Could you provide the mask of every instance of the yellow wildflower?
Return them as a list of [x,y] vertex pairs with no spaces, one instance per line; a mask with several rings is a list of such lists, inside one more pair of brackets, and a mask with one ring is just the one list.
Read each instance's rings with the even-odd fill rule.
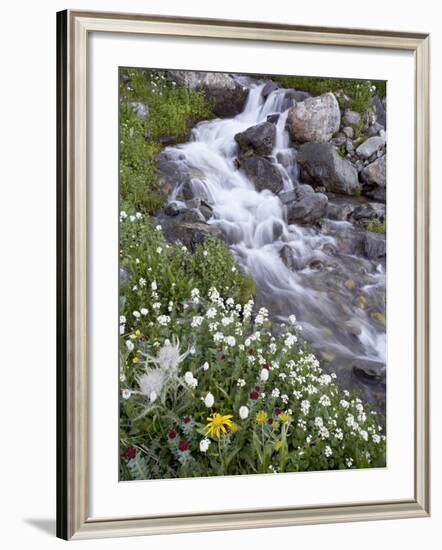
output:
[[207,417],[206,434],[207,435],[218,438],[223,434],[229,429],[233,430],[234,425],[232,421],[232,415],[222,415],[218,413],[214,413],[209,417]]
[[280,427],[280,423],[278,422],[273,422],[272,426],[274,430],[276,430]]
[[267,419],[267,414],[263,411],[259,411],[256,415],[256,421],[259,423],[264,423]]
[[134,357],[132,360],[133,363],[135,364],[139,362],[139,358],[138,357]]
[[280,414],[279,418],[280,418],[282,422],[288,422],[292,419],[291,418],[288,413],[284,412]]
[[140,330],[138,328],[135,332],[136,337],[137,336],[140,336],[141,334]]
[[274,444],[274,448],[277,452],[278,451],[280,450],[282,446],[282,442],[280,440],[276,440]]

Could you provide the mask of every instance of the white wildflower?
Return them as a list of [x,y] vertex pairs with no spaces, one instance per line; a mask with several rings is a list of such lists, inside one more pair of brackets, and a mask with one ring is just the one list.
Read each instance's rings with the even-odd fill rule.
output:
[[198,383],[197,379],[195,378],[194,377],[192,372],[191,371],[187,371],[184,376],[184,379],[186,383],[190,386],[194,388],[197,387]]
[[288,319],[290,324],[293,325],[295,325],[296,321],[296,316],[292,314],[293,315],[290,315]]
[[141,308],[140,313],[144,316],[145,316],[149,313],[148,312],[147,308]]
[[264,368],[261,371],[260,375],[260,379],[262,382],[266,382],[268,380],[269,376],[269,370]]
[[139,311],[135,310],[134,312],[133,310],[133,316],[138,319],[138,317],[139,319],[141,315]]
[[154,291],[156,291],[158,287],[157,286],[156,280],[155,282],[154,280],[151,284],[151,289]]
[[123,389],[125,390],[122,390],[122,395],[123,399],[127,400],[128,399],[129,399],[131,395],[131,391],[127,389]]
[[214,404],[215,399],[214,398],[213,394],[210,392],[208,392],[204,399],[204,404],[205,402],[206,407],[211,408]]
[[309,411],[310,407],[310,401],[307,400],[303,400],[301,403],[301,410],[304,415],[307,415]]
[[191,327],[195,328],[201,326],[202,322],[203,322],[204,318],[200,316],[194,316],[192,319],[191,323]]
[[227,336],[225,339],[226,344],[231,347],[234,347],[236,343],[236,339],[232,336]]
[[202,366],[203,370],[206,371],[209,369],[209,363],[206,361]]
[[206,438],[205,438],[201,440],[199,446],[200,452],[205,453],[207,452],[211,443],[210,439]]
[[324,453],[327,458],[331,456],[332,456],[333,453],[331,448],[330,446],[326,446],[324,450]]
[[248,418],[249,414],[249,408],[246,406],[244,405],[239,408],[239,412],[240,418],[244,420]]
[[129,352],[133,351],[134,347],[135,347],[132,341],[128,340],[126,340],[126,346]]
[[157,317],[157,322],[162,326],[167,326],[171,320],[169,316],[165,315],[161,315]]
[[237,387],[244,387],[246,383],[245,380],[240,378],[241,379],[238,379],[236,383]]

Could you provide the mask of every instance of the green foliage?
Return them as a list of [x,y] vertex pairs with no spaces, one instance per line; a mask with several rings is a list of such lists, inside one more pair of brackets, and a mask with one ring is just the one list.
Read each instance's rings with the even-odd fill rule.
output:
[[[180,86],[168,79],[164,71],[153,71],[134,69],[121,69],[120,74],[120,194],[123,208],[129,209],[134,208],[140,212],[151,213],[163,205],[164,199],[160,192],[156,179],[156,157],[166,143],[170,144],[185,140],[191,127],[199,120],[211,118],[213,114],[202,92],[192,91]],[[131,106],[131,102],[142,102],[148,107],[149,113],[145,119],[138,118]]]
[[368,224],[367,229],[372,232],[385,234],[386,232],[386,222],[381,222],[380,220],[374,219],[376,220],[371,220]]
[[[241,303],[245,303],[255,292],[254,281],[239,270],[232,253],[223,241],[209,240],[197,245],[193,255],[184,247],[167,243],[160,228],[155,229],[147,217],[123,214],[120,225],[120,266],[128,273],[129,279],[121,288],[121,304],[122,312],[127,313],[128,318],[132,317],[132,311],[141,308],[143,303],[148,306],[147,290],[154,281],[158,288],[157,292],[161,301],[167,304],[171,301],[175,303],[180,303],[187,298],[194,287],[205,293],[213,286],[219,289],[223,296],[231,296]],[[167,309],[161,313],[167,315]]]
[[330,78],[301,76],[275,75],[257,75],[258,77],[271,79],[277,82],[283,87],[288,88],[292,88],[310,93],[314,96],[329,92],[335,93],[340,92],[348,96],[349,100],[348,106],[342,104],[343,99],[337,93],[337,98],[341,105],[358,112],[363,115],[366,111],[372,109],[371,99],[376,94],[381,97],[385,97],[386,91],[386,81],[374,81],[367,80]]

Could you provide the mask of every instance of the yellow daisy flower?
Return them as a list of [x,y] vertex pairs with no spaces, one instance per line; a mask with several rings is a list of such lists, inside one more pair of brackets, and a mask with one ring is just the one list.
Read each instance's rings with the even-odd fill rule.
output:
[[259,411],[256,415],[256,421],[259,423],[264,423],[267,419],[267,414],[263,411]]
[[284,412],[282,413],[281,413],[279,417],[282,422],[289,422],[291,419],[290,415],[288,413]]
[[227,432],[228,429],[232,429],[233,425],[232,419],[232,415],[222,415],[218,413],[214,413],[209,417],[207,417],[206,434],[207,435],[218,438],[223,434]]
[[280,440],[276,440],[274,444],[274,448],[277,452],[278,451],[280,450],[282,446],[282,442]]

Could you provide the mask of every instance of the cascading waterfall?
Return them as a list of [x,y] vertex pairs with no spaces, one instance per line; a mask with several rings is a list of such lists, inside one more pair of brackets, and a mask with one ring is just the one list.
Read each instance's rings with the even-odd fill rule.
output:
[[[366,283],[361,292],[381,308],[385,309],[385,271],[383,265],[360,257],[339,252],[339,237],[352,232],[353,225],[348,222],[325,221],[322,228],[287,224],[284,207],[277,195],[267,190],[258,192],[251,181],[238,168],[236,161],[238,147],[233,136],[259,123],[266,121],[269,115],[279,115],[276,125],[276,138],[271,159],[282,173],[285,191],[299,185],[296,162],[286,127],[288,109],[284,89],[275,90],[264,100],[262,93],[263,85],[251,84],[248,99],[243,112],[231,119],[218,119],[200,123],[192,131],[192,140],[169,150],[174,151],[197,173],[191,184],[205,195],[213,208],[213,216],[209,223],[217,225],[222,231],[243,270],[252,276],[257,285],[259,302],[268,307],[272,316],[283,319],[294,313],[303,329],[303,335],[317,354],[328,362],[344,381],[350,376],[350,366],[356,357],[385,363],[386,345],[385,331],[381,330],[362,307],[355,307],[351,300],[355,296],[346,296],[336,291],[341,273],[351,273],[356,278],[361,277]],[[297,270],[289,269],[281,257],[281,249],[288,247],[297,264]],[[376,401],[377,397],[368,386],[364,387],[366,397]]]

